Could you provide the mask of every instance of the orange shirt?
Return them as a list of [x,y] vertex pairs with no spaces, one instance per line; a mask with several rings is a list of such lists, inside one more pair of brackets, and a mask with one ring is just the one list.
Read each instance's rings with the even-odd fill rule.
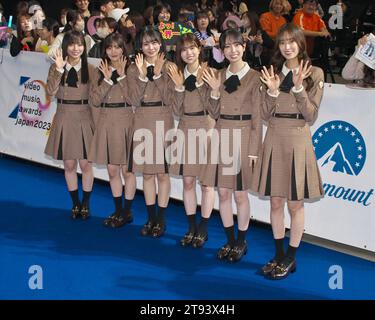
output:
[[266,12],[261,15],[260,20],[260,24],[262,28],[270,37],[274,39],[282,26],[287,23],[286,19],[283,16],[277,17],[271,12]]
[[[319,32],[326,28],[326,26],[324,22],[320,17],[319,15],[315,13],[311,15],[308,15],[303,12],[303,10],[299,10],[295,15],[293,19],[293,23],[298,26],[302,28],[304,30],[310,31]],[[307,52],[311,56],[313,52],[314,46],[314,37],[306,37]]]

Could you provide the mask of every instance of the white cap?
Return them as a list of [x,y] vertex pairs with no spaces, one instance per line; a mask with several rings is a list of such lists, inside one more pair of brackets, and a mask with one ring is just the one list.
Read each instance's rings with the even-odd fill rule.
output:
[[35,11],[39,10],[43,11],[42,7],[39,5],[33,5],[29,7],[28,13],[32,15],[36,12]]
[[130,10],[129,8],[122,9],[116,8],[109,12],[108,16],[115,19],[118,22],[121,18],[122,16],[127,14]]

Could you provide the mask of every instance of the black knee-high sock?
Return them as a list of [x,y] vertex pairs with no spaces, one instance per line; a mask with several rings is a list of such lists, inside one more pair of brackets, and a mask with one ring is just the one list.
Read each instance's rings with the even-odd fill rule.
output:
[[246,238],[246,236],[247,230],[241,231],[243,230],[238,230],[238,233],[237,244],[241,245],[245,242]]
[[231,227],[227,227],[223,228],[225,229],[226,236],[227,238],[227,243],[232,247],[233,247],[235,243],[235,239],[234,226],[229,226]]
[[158,209],[157,222],[162,225],[165,225],[165,209],[167,208],[158,206]]
[[209,219],[210,218],[206,218],[202,217],[198,227],[198,233],[201,235],[205,235],[203,236],[207,235],[207,226]]
[[295,259],[297,248],[298,250],[298,247],[294,247],[290,245],[289,245],[287,250],[286,257],[292,260]]
[[274,259],[279,262],[285,257],[284,246],[284,238],[280,238],[282,239],[274,239],[275,245],[275,255]]
[[113,199],[115,206],[115,212],[117,215],[121,214],[122,210],[122,196],[118,197],[113,197]]
[[89,206],[90,197],[91,193],[91,191],[83,191],[83,198],[82,205],[87,206]]
[[148,220],[149,222],[154,223],[156,222],[156,211],[155,204],[151,204],[153,205],[147,205],[146,208],[147,206]]
[[124,213],[126,214],[130,214],[131,210],[131,206],[132,206],[133,199],[130,200],[125,198],[124,207]]
[[189,233],[195,233],[196,229],[196,214],[191,214],[193,215],[187,215],[188,220],[189,224]]
[[81,204],[79,199],[78,188],[77,190],[69,191],[70,195],[72,200],[73,206],[80,206]]

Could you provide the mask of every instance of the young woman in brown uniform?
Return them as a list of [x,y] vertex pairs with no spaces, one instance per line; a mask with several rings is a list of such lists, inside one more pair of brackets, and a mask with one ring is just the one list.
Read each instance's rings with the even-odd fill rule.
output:
[[[141,71],[140,79],[146,83],[142,96],[140,104],[136,105],[135,113],[133,142],[130,153],[133,156],[129,162],[129,171],[143,174],[143,188],[148,216],[148,220],[140,231],[143,236],[151,235],[156,238],[162,236],[166,230],[165,214],[165,210],[168,204],[170,192],[170,178],[168,172],[169,169],[165,152],[168,144],[165,139],[165,135],[167,131],[174,128],[174,122],[170,102],[174,87],[172,82],[167,74],[167,63],[165,61],[164,51],[165,47],[161,34],[152,27],[145,27],[138,35],[136,41],[136,48],[143,53],[136,62]],[[156,183],[155,179],[157,179],[158,185],[158,211],[156,212],[155,204],[156,202]]]
[[[220,46],[224,53],[225,57],[229,62],[229,67],[221,72],[219,78],[223,81],[220,87],[220,107],[214,116],[218,119],[216,127],[219,138],[217,142],[212,137],[212,145],[219,145],[219,160],[217,165],[205,171],[202,183],[206,185],[218,187],[220,208],[220,212],[228,242],[218,251],[217,257],[222,260],[239,261],[247,251],[246,234],[250,219],[250,207],[248,195],[253,177],[253,169],[261,148],[262,134],[262,125],[260,113],[260,105],[263,101],[259,76],[259,72],[251,69],[243,59],[245,44],[241,33],[234,29],[228,29],[220,36]],[[237,241],[235,238],[232,199],[233,193],[237,208],[238,234]],[[217,78],[210,72],[205,72],[204,78],[213,89],[217,88]]]
[[[270,196],[271,208],[271,222],[275,244],[275,256],[262,269],[263,273],[272,279],[283,279],[296,269],[295,255],[304,231],[304,199],[320,198],[323,194],[323,190],[312,142],[310,130],[310,124],[316,120],[323,93],[324,79],[323,71],[319,68],[311,66],[306,51],[306,44],[303,32],[296,26],[289,24],[281,28],[276,39],[276,51],[270,71],[265,68],[262,72],[262,80],[268,88],[262,113],[264,120],[268,121],[268,128],[263,146],[262,157],[259,166],[258,176],[254,181],[259,184],[257,188],[261,196]],[[290,237],[288,250],[284,255],[283,244],[285,234],[284,217],[284,211],[285,201],[287,203],[291,219]]]
[[[214,202],[214,187],[202,186],[202,198],[201,205],[202,217],[198,227],[196,224],[196,213],[197,205],[196,184],[197,178],[200,179],[201,174],[205,169],[208,160],[202,157],[207,154],[209,146],[208,131],[214,127],[215,121],[209,116],[211,108],[207,108],[210,98],[210,87],[202,80],[203,72],[206,66],[201,63],[201,53],[202,47],[198,38],[191,32],[180,37],[177,43],[176,52],[176,56],[177,66],[171,66],[168,73],[176,86],[176,99],[173,99],[172,107],[175,115],[180,118],[178,128],[183,134],[183,139],[179,145],[178,150],[181,154],[178,158],[176,163],[171,165],[170,172],[171,174],[183,176],[183,197],[185,209],[188,219],[189,229],[180,242],[182,246],[202,247],[207,239],[207,224],[213,208]],[[199,140],[190,141],[189,131],[194,130],[197,135],[204,130],[203,140],[205,150],[199,150]],[[196,147],[191,151],[191,146],[195,143]]]
[[[136,179],[134,173],[128,171],[129,152],[132,139],[132,131],[134,116],[132,106],[139,103],[141,93],[145,84],[138,80],[139,74],[137,67],[133,64],[128,67],[124,40],[121,34],[114,33],[105,38],[103,45],[104,51],[103,59],[92,80],[90,95],[90,105],[94,107],[93,111],[95,126],[95,131],[89,154],[89,160],[99,165],[107,165],[108,172],[115,208],[115,212],[103,221],[105,226],[120,227],[132,221],[131,207],[136,189]],[[121,172],[125,182],[125,199],[123,207],[123,186]]]
[[[65,34],[62,45],[62,49],[57,51],[54,58],[55,63],[50,68],[47,81],[47,94],[51,96],[56,96],[57,100],[57,108],[45,150],[46,154],[57,160],[63,160],[64,166],[66,183],[72,199],[73,204],[72,213],[72,218],[76,218],[80,217],[84,219],[88,218],[90,214],[89,207],[89,200],[92,189],[94,176],[93,175],[92,166],[87,157],[94,130],[94,125],[88,102],[89,94],[89,80],[94,71],[94,67],[87,63],[85,39],[81,33],[74,31],[70,31]],[[82,205],[79,199],[78,190],[77,166],[78,162],[82,172],[83,198]]]

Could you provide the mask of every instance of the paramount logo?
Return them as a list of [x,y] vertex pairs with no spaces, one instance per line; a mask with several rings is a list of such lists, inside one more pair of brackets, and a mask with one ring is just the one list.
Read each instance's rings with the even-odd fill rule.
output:
[[328,167],[331,171],[345,173],[349,175],[354,175],[354,171],[346,157],[342,146],[340,143],[336,143],[325,155],[320,158],[318,162],[321,167],[325,167],[324,166]]
[[346,188],[342,186],[338,186],[324,182],[323,187],[325,192],[325,196],[332,197],[342,200],[345,200],[350,202],[354,202],[362,205],[366,207],[371,205],[370,199],[371,199],[374,193],[374,189],[371,189],[368,191],[357,190],[352,188]]

